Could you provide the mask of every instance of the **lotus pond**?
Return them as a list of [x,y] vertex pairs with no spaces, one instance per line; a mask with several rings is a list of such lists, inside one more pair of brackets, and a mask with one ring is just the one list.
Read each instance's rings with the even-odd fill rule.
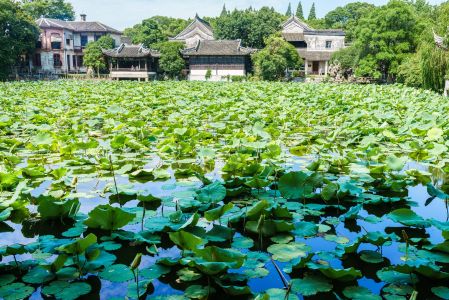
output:
[[168,82],[163,83],[58,81],[50,82],[0,84],[0,298],[9,299],[359,299],[449,299],[449,177],[445,174],[449,169],[449,101],[433,93],[396,86],[262,83],[214,83]]

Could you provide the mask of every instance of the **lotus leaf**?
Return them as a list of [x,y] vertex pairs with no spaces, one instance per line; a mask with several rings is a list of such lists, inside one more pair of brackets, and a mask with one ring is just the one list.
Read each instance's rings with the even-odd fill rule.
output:
[[302,279],[293,279],[291,282],[291,288],[293,292],[299,293],[304,296],[312,296],[322,292],[327,292],[331,291],[333,287],[331,283],[328,282],[325,278],[316,276],[307,276]]
[[89,214],[89,218],[83,223],[90,228],[96,228],[104,230],[116,230],[121,228],[126,225],[130,222],[135,218],[135,214],[129,213],[119,208],[113,207],[109,205],[101,205],[92,210]]

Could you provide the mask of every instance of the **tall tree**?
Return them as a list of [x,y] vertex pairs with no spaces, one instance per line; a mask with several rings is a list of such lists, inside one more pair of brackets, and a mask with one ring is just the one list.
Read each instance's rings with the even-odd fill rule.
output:
[[225,16],[229,13],[228,12],[226,8],[226,6],[224,3],[222,11],[220,15],[221,16]]
[[32,52],[39,35],[39,31],[35,23],[31,17],[23,11],[17,3],[12,0],[0,0],[0,78],[5,79],[10,72],[12,67],[21,55]]
[[291,3],[289,3],[288,8],[286,12],[286,16],[290,17],[291,15],[292,17],[292,10]]
[[371,10],[375,8],[375,6],[371,4],[363,2],[353,2],[355,3],[350,3],[342,7],[338,7],[332,11],[331,11],[324,17],[326,28],[335,28],[344,29],[346,33],[346,39],[351,42],[354,38],[354,31],[357,26],[358,22],[363,15],[368,15]]
[[225,16],[222,16],[216,19],[214,27],[215,36],[219,39],[241,39],[244,46],[256,48],[263,48],[265,44],[264,40],[273,34],[279,31],[281,22],[285,18],[272,8],[264,7],[259,10],[235,10]]
[[302,3],[303,2],[299,1],[296,11],[296,17],[297,17],[302,20],[304,20],[304,14],[303,10]]
[[35,19],[42,17],[71,21],[75,20],[75,14],[74,9],[72,4],[64,0],[21,0],[23,8],[29,15]]
[[154,44],[167,40],[167,36],[164,35],[159,25],[155,20],[151,19],[147,19],[142,21],[143,22],[134,26],[135,27],[125,29],[124,34],[125,35],[131,38],[132,42],[136,44],[142,44],[149,48]]
[[366,16],[360,19],[356,32],[356,40],[355,45],[361,50],[359,66],[356,72],[357,75],[373,77],[377,79],[382,79],[390,81],[394,81],[398,72],[399,66],[408,55],[416,50],[417,40],[417,20],[413,10],[406,2],[399,0],[392,0],[388,4],[373,10]]
[[317,19],[316,12],[316,10],[315,3],[313,3],[309,14],[308,17],[309,22],[310,20],[314,20]]
[[184,29],[186,28],[190,21],[188,20],[169,17],[163,16],[154,16],[150,18],[150,19],[155,21],[158,25],[158,26],[165,38],[168,38],[176,36],[179,33]]

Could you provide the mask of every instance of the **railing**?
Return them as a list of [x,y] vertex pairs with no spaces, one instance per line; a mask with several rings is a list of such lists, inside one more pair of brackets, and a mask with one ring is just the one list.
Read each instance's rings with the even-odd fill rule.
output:
[[133,68],[135,69],[129,68],[113,68],[112,67],[111,72],[150,72],[150,70],[144,68],[140,69]]

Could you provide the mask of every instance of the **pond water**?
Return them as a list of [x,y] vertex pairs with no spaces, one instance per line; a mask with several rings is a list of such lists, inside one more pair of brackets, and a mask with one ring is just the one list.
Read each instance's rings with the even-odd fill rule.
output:
[[[172,199],[164,203],[165,207],[158,208],[154,215],[167,214],[176,211],[175,198],[180,197],[187,197],[195,190],[200,188],[203,184],[198,179],[192,178],[177,180],[174,175],[174,171],[170,169],[170,179],[163,181],[158,181],[139,183],[131,182],[127,176],[116,175],[117,186],[127,187],[148,193],[160,198]],[[9,221],[4,222],[14,230],[10,232],[3,232],[0,237],[0,245],[21,244],[29,244],[37,241],[39,236],[50,235],[63,238],[62,233],[71,228],[72,225],[58,222],[43,222],[36,220],[28,220],[21,224],[15,224]],[[364,233],[374,232],[399,232],[404,228],[378,212],[362,209],[358,214],[359,218],[353,222],[343,222],[337,225],[335,229],[337,236],[346,238],[350,241],[354,241]],[[114,182],[112,177],[92,178],[90,174],[80,175],[75,190],[80,196],[80,204],[79,215],[86,216],[98,205],[110,203],[111,192],[102,194],[103,189]],[[434,219],[441,222],[446,222],[448,217],[447,208],[445,202],[438,199],[425,206],[426,200],[430,197],[425,186],[420,184],[415,186],[408,186],[406,194],[400,196],[406,199],[414,212],[426,219]],[[123,299],[128,295],[128,282],[116,283],[101,279],[92,273],[83,277],[92,287],[91,293],[82,299]],[[177,283],[177,277],[172,273],[160,279],[154,279],[147,293],[148,298],[160,296],[165,297],[176,295],[183,295],[186,285]],[[267,262],[264,267],[268,271],[268,275],[261,278],[255,278],[248,281],[248,285],[253,293],[262,293],[270,289],[283,289],[284,285],[273,263]],[[386,283],[379,281],[375,275],[379,268],[368,264],[363,264],[363,277],[357,280],[358,286],[365,287],[378,296]],[[181,257],[181,250],[175,246],[162,243],[158,248],[158,253],[152,256],[144,255],[140,268],[149,268],[162,258],[172,258]],[[295,238],[296,242],[304,243],[311,248],[311,253],[330,253],[336,249],[337,245],[334,241],[326,240],[323,235],[310,238]],[[393,242],[382,247],[382,254],[387,263],[393,265],[402,264],[404,253],[398,250],[399,243]],[[135,249],[131,244],[123,243],[123,248],[112,252],[117,258],[116,263],[122,263],[128,266],[134,257],[141,249]],[[416,230],[416,237],[424,237],[436,244],[444,242],[441,231],[433,227],[422,230]],[[290,156],[289,161],[285,163],[286,167],[296,171],[303,170],[310,162],[310,158],[303,158]],[[360,261],[354,260],[329,259],[329,263],[334,268],[340,269],[353,267],[360,269]],[[29,193],[35,198],[45,192],[51,184],[52,180],[45,180]],[[206,176],[212,179],[220,179],[220,170],[223,164],[218,163],[216,168]],[[122,230],[138,233],[141,229],[141,224],[126,225]],[[378,251],[378,247],[368,243],[362,243],[357,251],[369,250]],[[427,172],[427,167],[417,163],[410,163],[404,169],[420,169]],[[43,299],[41,288],[37,288],[29,299]],[[138,200],[130,200],[122,208],[136,209]],[[29,254],[15,256],[19,262],[29,260],[34,257]],[[375,215],[381,215],[377,222],[367,222],[362,219]],[[323,222],[330,215],[323,215],[313,220],[318,224]],[[3,263],[14,263],[12,256],[3,258]],[[29,208],[31,212],[37,212],[37,207],[30,204]],[[282,269],[288,264],[280,262],[275,263]],[[236,232],[235,237],[244,236],[244,232]],[[284,272],[285,279],[290,280],[290,275]],[[154,161],[147,164],[147,168],[154,165]],[[383,208],[388,213],[393,208]],[[242,273],[244,269],[230,272]],[[298,299],[305,299],[299,294]],[[245,248],[242,253],[249,252]],[[426,297],[431,295],[426,291]],[[121,207],[117,204],[112,205],[116,207]],[[210,223],[206,229],[211,228]],[[375,211],[378,207],[372,207]],[[225,300],[229,296],[223,296]],[[344,283],[341,288],[345,287]]]

